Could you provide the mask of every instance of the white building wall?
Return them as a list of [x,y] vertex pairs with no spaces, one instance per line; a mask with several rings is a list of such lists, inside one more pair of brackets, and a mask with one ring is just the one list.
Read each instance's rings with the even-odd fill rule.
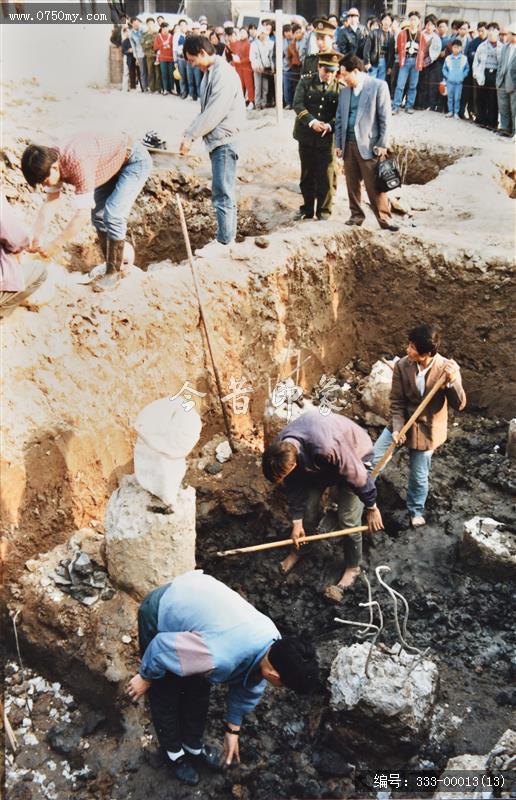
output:
[[36,77],[41,85],[53,90],[69,87],[81,88],[92,84],[107,85],[109,73],[109,40],[112,28],[111,24],[68,25],[59,24],[55,25],[0,25],[2,81],[14,81]]

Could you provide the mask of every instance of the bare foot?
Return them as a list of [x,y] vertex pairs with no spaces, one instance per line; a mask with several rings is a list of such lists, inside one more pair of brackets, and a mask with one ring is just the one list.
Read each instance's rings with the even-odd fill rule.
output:
[[351,568],[347,568],[344,573],[341,579],[337,585],[345,591],[352,587],[355,582],[361,571],[360,567],[355,567]]
[[300,553],[296,550],[293,550],[281,563],[280,565],[283,573],[286,575],[291,571],[302,557]]
[[414,528],[419,527],[426,525],[426,521],[424,517],[422,516],[415,516],[411,518],[411,523]]

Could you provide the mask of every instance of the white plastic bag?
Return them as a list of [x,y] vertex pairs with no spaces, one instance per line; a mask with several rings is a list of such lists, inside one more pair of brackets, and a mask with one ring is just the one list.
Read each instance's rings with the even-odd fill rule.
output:
[[135,448],[134,461],[136,478],[142,487],[159,498],[168,506],[173,506],[186,470],[186,457],[191,451],[199,439],[202,426],[201,419],[195,408],[184,409],[182,396],[174,399],[167,397],[149,403],[137,416],[134,425],[138,438]]

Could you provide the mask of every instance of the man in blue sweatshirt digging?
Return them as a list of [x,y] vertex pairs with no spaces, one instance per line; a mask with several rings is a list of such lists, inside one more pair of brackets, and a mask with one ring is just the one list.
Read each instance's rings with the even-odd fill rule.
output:
[[[304,639],[282,638],[274,623],[227,586],[198,570],[178,576],[170,583],[151,592],[142,602],[138,616],[140,649],[142,656],[139,672],[129,683],[127,693],[134,701],[148,692],[152,719],[165,760],[175,776],[184,783],[195,785],[199,780],[199,767],[203,764],[216,769],[235,760],[239,763],[239,733],[243,717],[258,704],[267,682],[277,687],[287,687],[299,693],[306,693],[318,687],[318,666],[313,645]],[[223,753],[202,743],[208,709],[211,683],[228,683],[228,690]]]

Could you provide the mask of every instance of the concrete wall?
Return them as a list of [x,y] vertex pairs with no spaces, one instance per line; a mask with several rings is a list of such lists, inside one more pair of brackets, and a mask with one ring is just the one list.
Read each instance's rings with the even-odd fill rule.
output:
[[3,26],[2,34],[2,80],[7,81],[16,81],[36,77],[41,85],[50,90],[62,92],[66,88],[82,88],[92,84],[106,85],[108,80],[109,53],[111,25],[63,25],[17,25]]

